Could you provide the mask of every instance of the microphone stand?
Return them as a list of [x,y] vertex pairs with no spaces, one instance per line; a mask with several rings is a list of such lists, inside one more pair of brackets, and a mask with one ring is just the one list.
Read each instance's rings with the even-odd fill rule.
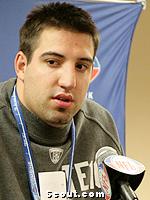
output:
[[124,200],[139,200],[137,196],[130,186],[129,184],[123,182],[119,185],[121,185],[120,188],[121,199]]

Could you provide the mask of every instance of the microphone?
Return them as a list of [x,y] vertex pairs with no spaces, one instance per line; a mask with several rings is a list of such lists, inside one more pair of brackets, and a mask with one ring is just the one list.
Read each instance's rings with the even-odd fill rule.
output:
[[127,157],[126,156],[118,155],[116,150],[111,147],[107,146],[105,146],[98,150],[95,156],[95,160],[96,160],[98,168],[98,174],[101,187],[101,188],[105,195],[105,200],[121,200],[138,200],[138,198],[134,191],[135,191],[141,182],[143,178],[145,172],[145,168],[143,164],[137,161]]

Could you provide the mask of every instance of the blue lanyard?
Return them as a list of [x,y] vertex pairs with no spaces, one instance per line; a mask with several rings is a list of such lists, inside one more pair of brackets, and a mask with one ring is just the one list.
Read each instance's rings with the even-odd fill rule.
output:
[[[16,90],[16,86],[14,86],[13,92],[10,100],[11,104],[11,108],[14,116],[16,120],[19,132],[21,137],[23,148],[25,163],[26,166],[29,183],[30,188],[33,199],[34,200],[40,200],[40,198],[37,181],[36,178],[34,167],[32,156],[32,154],[30,142],[26,125],[21,108]],[[72,134],[72,143],[70,156],[69,169],[67,181],[67,191],[65,192],[70,192],[71,188],[71,181],[73,165],[73,161],[75,148],[76,134],[74,121],[72,119],[72,126],[71,124]]]

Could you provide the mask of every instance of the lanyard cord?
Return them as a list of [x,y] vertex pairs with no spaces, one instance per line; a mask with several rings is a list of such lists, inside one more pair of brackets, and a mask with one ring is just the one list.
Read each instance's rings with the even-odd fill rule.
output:
[[71,179],[72,175],[73,163],[74,154],[75,148],[76,138],[75,127],[74,120],[72,120],[72,143],[70,157],[70,158],[69,173],[68,173],[67,192],[70,192],[71,190]]
[[[40,197],[37,182],[34,167],[32,156],[32,152],[30,142],[26,125],[23,115],[20,105],[16,90],[16,86],[14,86],[13,94],[12,95],[10,101],[13,114],[16,120],[19,132],[20,133],[23,147],[24,156],[26,169],[27,171],[29,183],[30,188],[33,199],[34,200],[40,200]],[[71,188],[71,180],[73,165],[74,154],[76,138],[75,129],[75,125],[73,119],[72,121],[71,129],[72,135],[72,142],[71,149],[69,166],[69,170],[67,182],[67,192],[70,192]]]

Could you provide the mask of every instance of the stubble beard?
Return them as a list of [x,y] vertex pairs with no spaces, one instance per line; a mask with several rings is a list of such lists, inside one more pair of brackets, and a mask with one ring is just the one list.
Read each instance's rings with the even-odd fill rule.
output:
[[51,126],[61,128],[65,127],[72,119],[74,115],[74,113],[70,113],[69,110],[67,113],[67,110],[63,108],[60,108],[56,110],[51,111],[53,110],[48,111],[47,109],[45,113],[43,109],[42,113],[43,117],[40,118],[44,118],[41,120],[46,121],[44,122]]

